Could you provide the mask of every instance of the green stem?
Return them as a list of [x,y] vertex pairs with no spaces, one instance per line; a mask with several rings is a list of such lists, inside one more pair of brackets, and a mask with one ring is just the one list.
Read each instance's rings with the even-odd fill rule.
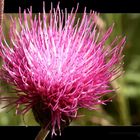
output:
[[41,128],[40,132],[38,134],[35,139],[36,140],[45,140],[45,139],[48,135],[50,131],[44,128]]
[[[115,92],[117,92],[117,96],[118,108],[120,120],[120,124],[123,125],[131,125],[130,114],[127,100],[124,96],[124,93],[122,88],[121,87]],[[118,87],[118,85],[117,81],[114,81],[113,83],[113,87]],[[120,83],[121,81],[121,86],[124,87],[123,82],[121,79]]]

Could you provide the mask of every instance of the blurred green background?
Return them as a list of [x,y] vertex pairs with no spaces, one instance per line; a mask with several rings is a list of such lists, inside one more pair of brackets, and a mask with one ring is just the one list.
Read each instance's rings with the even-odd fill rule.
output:
[[[114,87],[118,87],[120,88],[116,91],[117,93],[115,97],[114,95],[113,101],[104,106],[99,106],[100,109],[96,111],[89,111],[85,109],[81,109],[79,110],[79,114],[83,114],[85,116],[79,117],[70,124],[73,125],[103,125],[101,126],[108,125],[140,125],[140,14],[100,14],[100,19],[98,20],[98,24],[100,28],[101,28],[103,32],[111,25],[115,23],[114,31],[113,31],[112,35],[112,39],[117,35],[127,36],[127,42],[124,49],[124,55],[125,53],[124,62],[124,68],[123,68],[125,72],[123,76],[117,80],[112,83],[113,88]],[[13,109],[9,111],[8,108],[1,109],[5,104],[5,102],[0,102],[0,125],[38,125],[34,119],[34,118],[31,111],[29,112],[24,116],[16,116],[15,113],[15,109]],[[8,14],[4,15],[3,29],[6,35],[9,31],[9,27],[10,23],[9,16]],[[10,89],[9,85],[3,84],[0,88],[1,95],[8,95],[8,92]],[[111,93],[111,94],[107,96],[111,96],[116,93]],[[13,17],[18,15],[12,14]]]

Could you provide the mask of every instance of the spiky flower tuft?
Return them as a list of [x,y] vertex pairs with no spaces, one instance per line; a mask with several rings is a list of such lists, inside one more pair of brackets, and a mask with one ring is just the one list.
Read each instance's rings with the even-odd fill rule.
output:
[[52,9],[47,16],[44,11],[42,16],[38,15],[33,18],[31,10],[27,14],[25,10],[23,17],[22,17],[21,13],[18,19],[18,25],[16,24],[16,20],[11,20],[10,35],[9,34],[10,41],[9,45],[4,37],[1,37],[0,44],[0,52],[3,62],[0,72],[1,79],[12,85],[16,91],[15,97],[2,97],[3,100],[13,100],[12,104],[16,106],[16,114],[24,114],[31,109],[32,109],[36,119],[42,126],[50,129],[54,135],[58,129],[59,130],[68,125],[72,119],[77,117],[77,112],[79,108],[96,109],[95,106],[100,104],[104,104],[107,100],[103,100],[102,97],[108,93],[109,93],[115,90],[110,87],[110,82],[121,74],[122,57],[122,52],[125,41],[125,37],[119,41],[117,37],[110,45],[106,46],[106,42],[110,35],[113,29],[112,25],[104,35],[100,35],[96,23],[97,16],[93,11],[87,14],[85,10],[81,19],[76,19],[77,12],[72,12],[69,14],[60,10],[59,6],[55,9]]

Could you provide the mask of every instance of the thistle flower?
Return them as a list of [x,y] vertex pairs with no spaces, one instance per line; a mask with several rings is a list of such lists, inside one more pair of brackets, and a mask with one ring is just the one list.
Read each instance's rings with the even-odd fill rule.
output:
[[[104,35],[100,35],[96,24],[97,14],[92,11],[88,14],[84,11],[82,19],[79,18],[76,20],[77,11],[73,13],[73,11],[69,14],[60,10],[59,5],[57,8],[51,10],[48,16],[46,15],[44,10],[42,17],[39,14],[33,18],[31,10],[28,14],[24,10],[24,17],[20,13],[18,20],[19,26],[16,25],[16,20],[11,19],[10,35],[9,33],[10,43],[9,45],[3,35],[0,41],[0,52],[3,62],[0,74],[1,79],[12,85],[16,91],[14,96],[0,98],[3,100],[7,100],[14,101],[9,105],[13,104],[16,109],[16,114],[24,114],[32,109],[36,119],[42,127],[47,128],[54,134],[69,124],[71,120],[77,117],[78,108],[86,108],[91,110],[96,109],[96,105],[103,104],[109,100],[103,100],[103,96],[115,90],[110,86],[110,82],[121,75],[122,56],[122,52],[125,41],[125,38],[119,40],[115,38],[112,43],[106,46],[106,42],[110,35],[113,29],[113,25],[108,29]],[[18,29],[20,25],[20,31]]]

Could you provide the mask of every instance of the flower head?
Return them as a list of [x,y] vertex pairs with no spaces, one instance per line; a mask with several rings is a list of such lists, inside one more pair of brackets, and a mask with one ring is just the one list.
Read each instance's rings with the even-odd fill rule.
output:
[[[0,52],[3,62],[3,64],[0,73],[1,79],[12,85],[17,92],[15,93],[15,97],[4,97],[3,100],[9,100],[13,99],[13,105],[15,105],[17,114],[23,114],[32,109],[36,119],[43,127],[48,127],[52,132],[52,134],[69,124],[72,119],[77,117],[77,112],[79,108],[95,109],[95,106],[99,104],[103,104],[108,100],[103,100],[102,97],[106,94],[115,90],[110,87],[110,82],[121,74],[121,64],[123,46],[125,42],[125,37],[118,42],[117,38],[110,44],[106,47],[106,42],[110,35],[113,29],[112,25],[102,37],[96,26],[96,20],[98,15],[93,12],[88,14],[84,12],[81,21],[78,17],[76,21],[76,12],[68,14],[60,11],[59,6],[55,9],[51,10],[49,15],[43,14],[43,16],[33,17],[31,11],[28,13],[24,12],[24,16],[19,16],[18,20],[19,26],[15,25],[17,20],[11,20],[10,35],[9,34],[10,41],[9,45],[3,37],[0,39]],[[20,106],[24,106],[24,108],[20,108]],[[17,29],[20,27],[20,30]]]

